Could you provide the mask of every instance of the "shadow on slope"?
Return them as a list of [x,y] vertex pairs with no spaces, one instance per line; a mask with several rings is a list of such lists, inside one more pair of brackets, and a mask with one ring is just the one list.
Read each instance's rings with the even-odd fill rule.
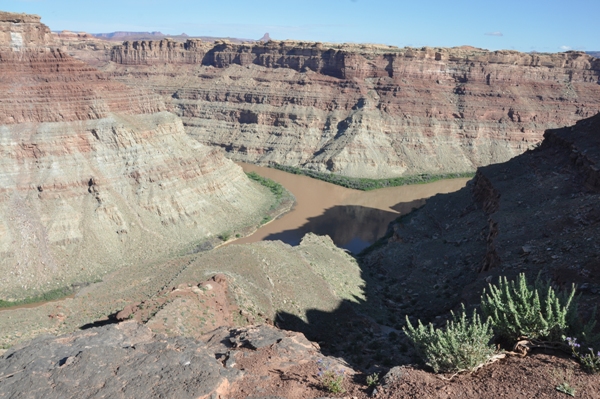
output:
[[450,316],[449,310],[458,310],[461,302],[466,304],[468,312],[478,306],[483,289],[503,275],[513,281],[519,273],[524,273],[532,283],[537,275],[559,288],[570,288],[573,283],[577,285],[580,296],[578,308],[582,321],[589,318],[600,294],[600,247],[595,243],[600,242],[600,173],[595,165],[600,164],[600,116],[579,122],[577,126],[547,131],[542,146],[504,163],[492,165],[479,169],[475,178],[459,191],[430,198],[426,205],[390,225],[385,236],[358,258],[364,285],[364,300],[345,300],[332,312],[311,309],[306,312],[307,323],[295,315],[280,311],[275,320],[279,327],[303,332],[309,339],[319,342],[325,354],[343,357],[351,366],[368,372],[416,361],[402,330],[407,316],[414,323],[418,319],[442,327]]
[[[319,342],[325,354],[344,358],[352,367],[370,372],[414,361],[402,329],[405,324],[404,316],[429,320],[454,308],[459,302],[461,296],[450,294],[450,284],[440,284],[435,290],[430,288],[438,284],[430,281],[432,276],[461,284],[465,281],[452,274],[457,272],[467,277],[465,284],[470,283],[477,277],[476,266],[466,270],[463,265],[456,270],[447,267],[442,278],[435,267],[430,271],[413,269],[415,256],[424,251],[439,259],[438,264],[443,265],[456,260],[439,248],[421,248],[420,239],[435,241],[441,224],[431,214],[431,208],[437,208],[442,203],[441,213],[452,218],[467,205],[472,204],[472,189],[470,185],[454,193],[437,195],[428,200],[423,208],[424,200],[401,203],[391,207],[402,215],[358,206],[335,207],[298,229],[271,236],[266,239],[280,239],[295,236],[298,240],[308,231],[318,234],[328,234],[338,246],[349,249],[358,256],[364,288],[365,299],[343,300],[335,311],[331,312],[314,309],[306,311],[307,323],[296,315],[282,311],[278,312],[275,321],[277,327],[303,332],[309,339]],[[411,249],[397,256],[397,264],[382,264],[381,250],[389,252],[389,246],[401,246]],[[417,231],[419,236],[399,237],[396,231],[400,226],[409,226]],[[406,279],[407,275],[419,282],[417,287],[407,286]],[[474,218],[482,219],[485,215],[472,206]],[[364,244],[360,247],[348,247],[358,240]],[[480,248],[481,259],[486,249]],[[444,208],[454,208],[453,213]]]

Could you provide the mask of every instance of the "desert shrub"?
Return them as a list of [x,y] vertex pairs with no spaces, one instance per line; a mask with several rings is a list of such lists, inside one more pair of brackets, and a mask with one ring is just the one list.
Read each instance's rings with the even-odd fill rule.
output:
[[323,387],[327,390],[332,393],[345,393],[343,386],[345,375],[345,369],[337,369],[328,362],[321,359],[317,361],[319,371],[318,373],[318,377]]
[[472,319],[468,319],[463,305],[462,313],[459,317],[452,313],[453,318],[443,330],[434,328],[432,324],[424,326],[419,319],[417,327],[413,326],[407,317],[407,325],[403,330],[412,342],[418,355],[429,366],[437,373],[444,372],[454,372],[471,371],[476,369],[490,361],[496,353],[495,348],[490,344],[493,334],[490,318],[483,322],[474,310]]
[[484,315],[491,318],[494,328],[498,335],[511,341],[524,337],[531,339],[536,339],[556,341],[560,340],[570,327],[570,320],[576,319],[576,307],[572,306],[575,292],[574,285],[569,294],[557,294],[548,282],[542,283],[537,279],[535,286],[528,286],[524,274],[520,274],[516,281],[507,281],[506,277],[500,277],[498,285],[489,284],[489,292],[484,289],[481,299],[481,307]]
[[597,322],[596,318],[597,312],[597,308],[593,308],[592,314],[588,316],[587,323],[583,322],[581,318],[578,317],[578,309],[577,296],[574,301],[573,310],[570,314],[568,321],[569,324],[568,335],[574,339],[577,339],[589,346],[596,346],[600,347],[600,333],[595,332]]
[[370,387],[374,387],[378,385],[379,383],[379,373],[372,373],[366,377],[367,386]]
[[228,241],[231,237],[231,233],[228,231],[226,231],[222,233],[218,236],[223,242]]

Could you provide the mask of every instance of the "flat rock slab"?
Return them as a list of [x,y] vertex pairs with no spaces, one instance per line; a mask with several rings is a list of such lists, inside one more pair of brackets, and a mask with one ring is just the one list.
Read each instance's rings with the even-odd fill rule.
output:
[[0,398],[149,398],[217,398],[226,391],[229,385],[241,373],[234,369],[225,369],[206,348],[203,343],[187,338],[163,338],[156,336],[146,327],[133,322],[125,322],[120,324],[85,330],[58,337],[42,337],[7,351],[0,359]]
[[245,347],[256,350],[279,342],[286,337],[286,333],[282,331],[264,326],[260,326],[254,327],[243,328],[231,331],[229,339],[231,343],[234,347]]

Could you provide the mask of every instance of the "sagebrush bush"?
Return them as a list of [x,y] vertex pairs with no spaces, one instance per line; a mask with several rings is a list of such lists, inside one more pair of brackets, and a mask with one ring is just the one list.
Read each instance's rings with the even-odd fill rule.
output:
[[452,313],[453,318],[444,329],[435,329],[431,323],[426,327],[418,319],[418,324],[415,328],[407,318],[407,325],[403,330],[412,342],[418,355],[437,373],[444,372],[454,372],[471,371],[488,362],[496,353],[495,349],[490,343],[493,333],[489,317],[483,324],[474,310],[472,319],[468,319],[463,305],[462,313],[459,317]]
[[515,341],[520,338],[536,339],[556,341],[560,340],[570,327],[570,320],[576,319],[576,307],[572,306],[575,293],[574,285],[569,294],[558,295],[548,282],[541,284],[538,278],[535,286],[528,286],[524,274],[520,274],[516,281],[507,281],[506,277],[500,277],[498,285],[489,284],[489,292],[484,289],[481,299],[481,308],[485,316],[491,318],[494,328],[498,335],[511,341]]

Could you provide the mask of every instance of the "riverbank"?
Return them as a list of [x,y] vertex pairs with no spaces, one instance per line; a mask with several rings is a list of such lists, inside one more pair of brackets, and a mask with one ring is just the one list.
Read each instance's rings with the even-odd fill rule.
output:
[[411,176],[381,179],[357,178],[339,175],[332,173],[325,173],[272,163],[268,167],[294,174],[306,176],[333,184],[352,189],[364,191],[376,190],[377,189],[410,185],[431,183],[435,181],[462,178],[471,178],[475,176],[474,172],[451,173],[443,174],[423,174]]
[[233,232],[227,231],[223,232],[217,237],[221,242],[214,243],[211,249],[215,249],[248,237],[253,235],[262,227],[281,217],[291,211],[296,203],[296,197],[282,185],[271,179],[264,177],[253,171],[245,171],[246,175],[252,180],[271,191],[275,199],[274,203],[270,207],[264,214],[258,225],[247,226],[246,228]]
[[6,309],[29,308],[39,306],[45,303],[58,301],[64,299],[75,296],[76,290],[76,286],[70,286],[52,290],[38,295],[14,301],[0,300],[0,312]]

